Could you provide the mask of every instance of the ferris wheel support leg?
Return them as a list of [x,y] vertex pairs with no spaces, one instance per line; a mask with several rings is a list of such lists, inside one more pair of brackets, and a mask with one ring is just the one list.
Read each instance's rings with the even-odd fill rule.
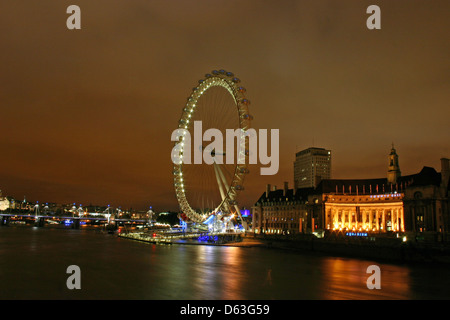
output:
[[[226,179],[224,175],[220,165],[214,162],[215,169],[218,171],[216,171],[216,175],[218,174],[220,179],[222,182],[222,184],[227,192],[229,189],[229,187]],[[231,210],[231,208],[227,206],[229,205],[227,203],[226,205],[228,210]],[[223,196],[222,194],[222,201],[225,197],[225,192]],[[232,200],[236,200],[234,199],[229,199]]]
[[[215,163],[214,164],[216,171],[216,176],[218,171],[218,175],[219,174],[223,184],[228,191],[229,187],[226,180],[226,179],[219,165]],[[246,231],[247,229],[247,223],[243,220],[239,207],[236,205],[234,205],[234,207],[240,220],[241,220],[243,226]],[[236,199],[231,199],[234,200]]]

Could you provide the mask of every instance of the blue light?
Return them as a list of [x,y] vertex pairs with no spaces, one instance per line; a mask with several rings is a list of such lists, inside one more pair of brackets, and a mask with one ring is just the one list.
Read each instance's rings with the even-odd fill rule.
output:
[[217,242],[218,240],[218,236],[216,235],[217,236],[213,236],[203,235],[205,236],[200,236],[198,239],[198,241],[207,242]]
[[247,209],[245,210],[241,210],[241,213],[242,217],[247,217],[251,215],[250,212],[251,211]]
[[346,235],[347,236],[365,237],[369,236],[368,235],[367,233],[363,232],[347,232]]
[[212,215],[204,221],[203,224],[209,224],[213,222],[215,218],[215,215]]

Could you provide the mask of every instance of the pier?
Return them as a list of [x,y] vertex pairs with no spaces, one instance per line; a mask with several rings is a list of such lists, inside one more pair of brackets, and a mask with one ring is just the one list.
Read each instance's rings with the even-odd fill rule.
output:
[[218,232],[182,232],[177,230],[169,232],[156,232],[152,230],[146,231],[130,232],[122,231],[118,232],[118,236],[122,238],[157,244],[174,244],[197,245],[234,245],[243,244],[245,238],[243,233],[236,233],[230,232],[226,233]]

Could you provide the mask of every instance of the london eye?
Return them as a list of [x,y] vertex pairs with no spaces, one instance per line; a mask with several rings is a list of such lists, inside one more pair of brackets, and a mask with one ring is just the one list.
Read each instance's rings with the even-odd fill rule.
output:
[[[245,138],[253,116],[249,114],[249,100],[245,97],[246,89],[241,85],[241,81],[233,73],[222,70],[214,70],[198,82],[187,99],[178,124],[178,139],[175,144],[179,153],[179,158],[174,161],[173,175],[176,195],[182,214],[183,219],[197,223],[213,223],[223,229],[228,229],[239,224],[246,229],[239,209],[238,194],[244,190],[243,183],[248,172],[249,141]],[[203,157],[190,162],[193,154],[199,154]],[[206,133],[212,130],[216,133],[213,140],[211,136],[208,138]],[[213,142],[208,145],[208,140]],[[199,140],[199,131],[201,135]]]

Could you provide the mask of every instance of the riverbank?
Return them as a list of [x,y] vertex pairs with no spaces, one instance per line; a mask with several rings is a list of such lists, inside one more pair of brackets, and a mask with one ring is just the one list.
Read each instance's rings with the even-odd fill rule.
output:
[[436,242],[428,243],[409,241],[405,241],[395,238],[349,238],[318,238],[306,235],[296,239],[287,239],[280,236],[264,236],[256,237],[268,248],[291,250],[327,254],[335,256],[340,256],[400,263],[429,263],[450,264],[450,248],[449,244]]
[[291,237],[271,235],[262,235],[244,234],[240,235],[233,240],[229,239],[217,239],[214,241],[202,241],[195,238],[189,239],[169,239],[150,237],[144,237],[136,233],[130,233],[126,234],[118,234],[119,237],[156,244],[193,245],[200,245],[221,246],[249,248],[256,247],[271,249],[296,251],[306,253],[316,253],[326,255],[346,257],[375,260],[387,262],[404,263],[429,263],[450,264],[450,245],[441,243],[424,243],[409,241],[404,242],[402,239],[394,238],[352,238],[348,237],[336,238],[318,238],[312,235],[303,235],[295,237]]

